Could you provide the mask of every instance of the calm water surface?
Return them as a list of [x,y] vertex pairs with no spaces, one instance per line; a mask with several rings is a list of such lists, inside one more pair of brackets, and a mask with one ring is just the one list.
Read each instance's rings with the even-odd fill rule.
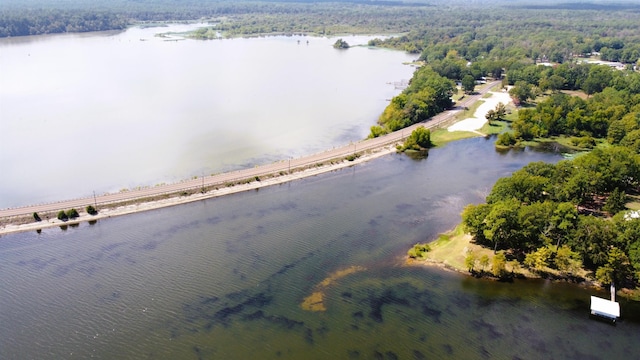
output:
[[[173,25],[166,28],[132,28],[126,31],[0,39],[0,208],[52,201],[167,182],[301,156],[363,139],[390,99],[399,92],[391,83],[410,79],[414,68],[403,63],[416,58],[403,52],[357,47],[342,51],[331,48],[336,39],[297,36],[207,41],[165,39],[154,35],[159,32],[187,30],[195,25]],[[345,37],[351,45],[366,44],[368,37]]]
[[[437,269],[401,266],[401,257],[414,242],[429,240],[460,222],[459,214],[465,204],[482,201],[495,180],[532,161],[558,161],[560,155],[527,151],[496,154],[491,140],[471,139],[434,149],[426,160],[412,160],[402,155],[391,155],[363,165],[287,184],[201,202],[87,224],[65,230],[55,229],[5,236],[0,239],[0,359],[83,358],[126,359],[445,359],[630,359],[639,357],[640,310],[622,301],[623,319],[616,327],[588,319],[589,296],[596,292],[571,285],[537,281],[496,282],[479,280]],[[326,277],[355,265],[363,269],[341,278],[324,288],[326,312],[303,311],[301,304]]]

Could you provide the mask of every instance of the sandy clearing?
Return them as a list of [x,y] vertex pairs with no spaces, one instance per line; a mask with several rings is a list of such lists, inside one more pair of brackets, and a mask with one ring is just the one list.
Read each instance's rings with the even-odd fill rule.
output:
[[474,117],[462,120],[448,127],[448,131],[452,132],[455,131],[465,131],[474,132],[482,128],[487,121],[485,116],[490,110],[495,109],[496,105],[501,102],[506,105],[511,103],[511,96],[505,91],[495,92],[491,91],[492,96],[487,98],[482,99],[483,103],[478,107],[474,114]]

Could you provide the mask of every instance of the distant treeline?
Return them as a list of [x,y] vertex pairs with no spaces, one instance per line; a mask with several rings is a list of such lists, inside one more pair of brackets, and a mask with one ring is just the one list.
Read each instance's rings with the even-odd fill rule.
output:
[[633,2],[619,1],[617,5],[602,3],[556,3],[544,0],[528,1],[522,4],[504,0],[481,1],[443,0],[372,1],[366,0],[325,1],[321,0],[302,1],[158,0],[60,0],[53,2],[45,0],[3,0],[0,6],[0,37],[120,29],[137,22],[202,20],[215,22],[217,31],[228,37],[256,34],[283,33],[302,33],[326,35],[349,34],[405,34],[375,44],[422,54],[422,59],[430,61],[445,58],[449,50],[456,49],[461,57],[470,61],[491,58],[526,57],[530,59],[547,59],[558,62],[566,61],[577,55],[589,55],[593,52],[600,52],[604,60],[635,62],[640,54],[640,5]]
[[99,12],[73,10],[69,11],[63,10],[47,10],[45,11],[28,11],[20,14],[16,13],[0,13],[0,37],[19,36],[34,35],[69,32],[84,32],[123,29],[129,25],[129,20],[122,16],[107,12]]
[[223,1],[211,0],[193,1],[145,0],[129,1],[125,0],[67,1],[48,2],[43,0],[7,0],[0,8],[0,37],[33,35],[66,32],[82,32],[121,29],[136,22],[159,21],[185,21],[219,19],[233,20],[224,26],[231,36],[257,33],[330,31],[337,32],[341,29],[347,31],[364,32],[371,30],[381,33],[409,31],[408,25],[416,15],[410,8],[430,7],[431,5],[415,2],[353,0],[349,1],[298,1],[294,2],[278,1]]
[[399,49],[420,53],[423,60],[430,62],[445,59],[450,51],[456,51],[459,56],[467,61],[492,60],[526,59],[561,63],[570,61],[576,57],[587,57],[599,53],[602,60],[617,61],[634,64],[640,57],[640,11],[588,10],[536,9],[510,8],[499,8],[475,9],[471,11],[448,12],[444,11],[436,17],[429,17],[429,21],[417,24],[408,34],[378,41],[374,45]]

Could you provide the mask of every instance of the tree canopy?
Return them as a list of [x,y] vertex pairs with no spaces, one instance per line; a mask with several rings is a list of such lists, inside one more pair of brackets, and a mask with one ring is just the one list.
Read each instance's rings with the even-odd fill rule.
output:
[[[508,250],[526,265],[536,270],[550,265],[565,273],[574,271],[582,264],[594,272],[599,279],[606,282],[614,278],[623,285],[635,286],[640,279],[640,259],[637,252],[640,247],[640,219],[628,219],[616,211],[624,209],[625,192],[636,192],[640,184],[640,156],[636,152],[622,146],[613,146],[606,148],[598,148],[574,160],[564,160],[556,164],[532,163],[497,182],[487,197],[487,204],[467,205],[462,215],[464,228],[474,237],[476,242],[498,250]],[[616,206],[608,206],[609,202],[601,200],[614,198]]]
[[375,137],[382,134],[398,130],[420,122],[424,121],[448,108],[452,105],[451,97],[456,90],[455,85],[452,81],[439,75],[426,65],[416,70],[407,88],[399,95],[394,97],[383,112],[378,121],[380,127],[373,128],[370,137]]

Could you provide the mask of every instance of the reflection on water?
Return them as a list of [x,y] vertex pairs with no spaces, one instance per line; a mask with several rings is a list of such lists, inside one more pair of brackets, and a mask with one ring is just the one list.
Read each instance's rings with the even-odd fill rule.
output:
[[[237,359],[258,358],[425,359],[429,358],[502,359],[556,358],[560,359],[637,358],[640,354],[635,338],[640,326],[640,309],[634,304],[622,303],[623,320],[615,327],[588,319],[588,299],[595,291],[568,284],[534,280],[505,283],[476,279],[438,269],[402,266],[402,256],[413,243],[433,238],[457,224],[463,205],[480,201],[496,180],[531,161],[558,161],[561,156],[529,151],[496,154],[491,140],[470,139],[431,150],[428,158],[417,162],[403,155],[393,155],[329,174],[236,195],[69,228],[5,236],[0,239],[0,358],[108,358]],[[333,280],[322,288],[325,311],[305,311],[300,304],[327,279]],[[340,277],[335,275],[353,267],[357,270]]]
[[[211,41],[170,41],[154,36],[157,32],[182,31],[194,25],[173,25],[167,28],[131,28],[123,32],[54,35],[0,40],[0,100],[2,130],[0,134],[0,207],[6,207],[54,201],[110,191],[146,186],[267,163],[317,152],[364,138],[390,99],[399,92],[391,83],[410,78],[414,68],[403,64],[416,57],[403,52],[357,47],[342,52],[331,48],[335,39],[307,37],[276,37]],[[349,37],[350,44],[367,43],[368,37]],[[300,39],[310,40],[308,45],[297,44]]]

